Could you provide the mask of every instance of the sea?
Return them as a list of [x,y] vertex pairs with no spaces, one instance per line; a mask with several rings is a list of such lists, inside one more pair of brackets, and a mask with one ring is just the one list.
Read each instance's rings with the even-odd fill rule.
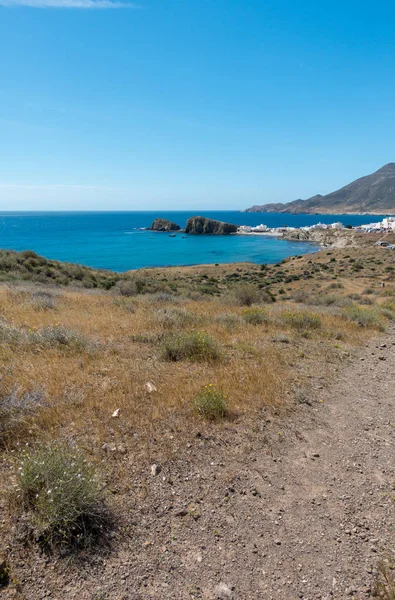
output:
[[[329,223],[338,221],[355,226],[371,222],[373,217],[368,215],[320,215],[269,213],[247,213],[236,211],[130,211],[126,212],[0,212],[0,248],[21,251],[30,249],[47,258],[76,263],[92,267],[120,272],[148,267],[179,266],[239,262],[276,263],[289,256],[315,252],[319,248],[313,243],[287,241],[265,236],[247,236],[235,235],[225,236],[185,235],[178,233],[173,238],[167,233],[153,232],[145,230],[157,216],[168,219],[184,227],[188,218],[197,214],[238,225],[256,226],[263,223],[270,227],[311,225],[318,222]],[[382,216],[375,216],[373,220],[380,220]]]

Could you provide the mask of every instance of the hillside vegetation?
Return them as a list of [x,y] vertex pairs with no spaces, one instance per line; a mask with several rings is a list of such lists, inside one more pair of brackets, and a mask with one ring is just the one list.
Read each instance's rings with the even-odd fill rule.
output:
[[[275,266],[241,265],[146,270],[121,276],[46,260],[31,253],[1,253],[0,271],[5,282],[0,288],[0,351],[1,377],[0,402],[1,490],[0,557],[7,585],[17,590],[28,590],[19,580],[25,566],[16,558],[28,543],[31,562],[38,568],[41,550],[54,552],[57,558],[81,548],[97,556],[116,539],[119,545],[126,544],[137,565],[148,533],[144,527],[145,515],[162,507],[152,486],[166,464],[173,474],[165,484],[175,491],[174,501],[192,521],[200,519],[199,497],[177,499],[177,479],[186,467],[193,471],[201,459],[190,450],[197,442],[201,448],[233,447],[236,438],[238,451],[247,456],[249,445],[274,435],[281,439],[284,419],[301,405],[313,406],[318,402],[314,390],[324,385],[362,343],[386,328],[395,313],[395,288],[390,253],[374,246],[365,249],[333,251],[289,259]],[[130,547],[130,536],[140,542]],[[229,473],[229,482],[237,475]]]

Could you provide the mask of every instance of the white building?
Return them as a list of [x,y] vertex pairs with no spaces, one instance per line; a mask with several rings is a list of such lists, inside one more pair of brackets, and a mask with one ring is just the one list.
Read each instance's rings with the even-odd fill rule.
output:
[[266,225],[262,224],[261,224],[257,226],[252,228],[252,231],[257,232],[264,232],[268,230],[268,227]]
[[393,217],[385,217],[382,222],[382,226],[384,229],[395,230],[395,218]]
[[343,224],[340,222],[335,222],[330,225],[331,229],[333,229],[340,230],[344,228]]
[[251,226],[247,226],[243,225],[239,227],[238,230],[239,233],[251,233],[252,229],[252,227]]

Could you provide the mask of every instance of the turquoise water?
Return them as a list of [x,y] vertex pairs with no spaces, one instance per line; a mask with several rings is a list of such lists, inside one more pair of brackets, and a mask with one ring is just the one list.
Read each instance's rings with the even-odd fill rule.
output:
[[[188,236],[184,239],[180,233],[174,239],[165,233],[154,233],[137,229],[149,226],[155,217],[166,217],[184,227],[188,217],[199,214],[239,225],[256,225],[263,222],[269,226],[301,226],[321,222],[341,221],[355,225],[371,222],[372,216],[298,215],[243,213],[232,211],[204,211],[182,212],[157,211],[153,212],[76,212],[28,213],[6,212],[0,213],[0,248],[20,250],[30,249],[50,259],[79,263],[93,267],[122,271],[144,267],[224,263],[248,261],[259,263],[276,263],[286,257],[315,251],[317,247],[309,243],[293,242],[258,236]],[[373,219],[380,220],[380,216]]]

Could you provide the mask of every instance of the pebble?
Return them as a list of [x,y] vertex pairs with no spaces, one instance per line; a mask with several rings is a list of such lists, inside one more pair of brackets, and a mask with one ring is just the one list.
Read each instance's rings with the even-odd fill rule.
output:
[[232,591],[230,587],[226,584],[222,582],[217,586],[216,591],[216,597],[217,599],[221,599],[232,598]]
[[152,476],[157,476],[161,471],[162,470],[160,465],[158,464],[152,464],[151,467],[151,472]]

